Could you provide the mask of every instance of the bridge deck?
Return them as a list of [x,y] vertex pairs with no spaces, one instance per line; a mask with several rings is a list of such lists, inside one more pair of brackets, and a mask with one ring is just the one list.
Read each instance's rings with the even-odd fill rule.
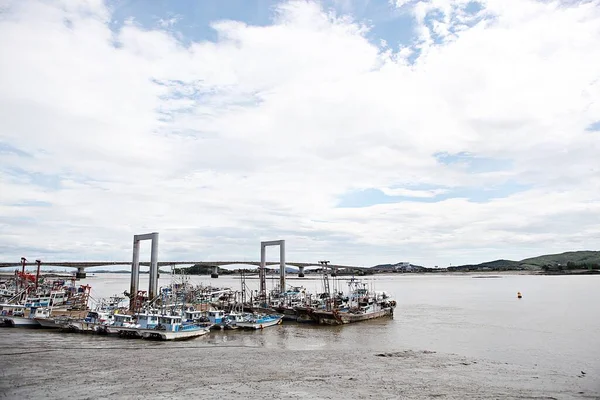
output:
[[[105,266],[127,266],[131,267],[132,261],[70,261],[68,262],[42,262],[41,265],[46,266],[57,266],[71,268],[79,268],[83,269],[87,268]],[[232,265],[245,265],[260,266],[260,261],[159,261],[157,266],[195,265],[208,266],[208,267]],[[292,262],[285,262],[286,265],[297,267],[322,267],[319,263]],[[330,264],[329,263],[328,268],[345,269],[356,269],[354,270],[368,269],[365,267],[351,266]],[[6,263],[0,263],[0,268],[21,267],[21,262]],[[266,265],[279,265],[279,262],[267,262]],[[139,262],[143,266],[149,266],[150,262]],[[36,266],[35,262],[26,265],[30,268]]]

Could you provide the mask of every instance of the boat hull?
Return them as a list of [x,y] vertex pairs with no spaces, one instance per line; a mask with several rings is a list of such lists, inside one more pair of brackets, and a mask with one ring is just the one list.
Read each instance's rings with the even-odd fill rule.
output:
[[58,329],[62,328],[62,324],[53,318],[35,318],[35,319],[39,324],[42,328],[53,329]]
[[194,329],[177,331],[168,331],[152,329],[148,329],[124,327],[116,327],[112,326],[108,328],[110,333],[117,332],[120,336],[127,337],[142,338],[152,340],[186,340],[205,335],[210,332],[210,327],[203,327],[198,329]]
[[149,330],[141,334],[144,339],[167,340],[186,340],[205,335],[210,332],[210,328],[200,328],[195,330],[171,331]]
[[247,329],[259,330],[268,327],[276,325],[281,324],[282,319],[280,316],[278,319],[274,319],[269,321],[261,322],[243,322],[241,321],[236,324],[238,328]]
[[275,311],[283,316],[283,320],[295,321],[297,318],[296,312],[294,308],[290,307],[280,307],[275,309]]
[[377,311],[361,314],[355,314],[347,312],[325,311],[313,311],[311,316],[318,321],[319,324],[328,325],[340,325],[364,321],[379,318],[393,316],[393,308],[385,308]]
[[39,328],[40,324],[35,319],[26,317],[5,316],[1,318],[4,320],[4,325],[12,327],[27,328]]
[[312,308],[308,307],[297,307],[295,308],[296,316],[296,321],[299,323],[318,323],[318,318],[315,318],[313,315],[314,310]]
[[61,327],[69,331],[81,333],[92,332],[96,332],[100,324],[92,323],[87,322],[79,320],[80,321],[71,321]]

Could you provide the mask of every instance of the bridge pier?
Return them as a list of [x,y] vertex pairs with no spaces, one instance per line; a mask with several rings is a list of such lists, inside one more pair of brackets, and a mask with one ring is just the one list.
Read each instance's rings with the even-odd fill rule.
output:
[[76,275],[75,273],[76,279],[84,279],[86,278],[86,274],[85,269],[84,267],[78,267],[77,270]]
[[218,266],[214,266],[213,268],[213,272],[211,274],[211,278],[217,278],[219,277],[218,272]]
[[300,277],[301,278],[305,276],[304,273],[304,268],[305,268],[304,266],[300,266],[299,268],[298,277]]
[[336,277],[338,273],[338,268],[336,267],[332,267],[331,277]]
[[260,296],[266,300],[266,247],[271,246],[279,246],[280,254],[280,262],[279,260],[280,268],[280,293],[284,293],[286,290],[285,263],[285,240],[277,240],[273,241],[261,241],[261,260],[259,270],[259,286]]
[[135,300],[138,292],[139,282],[139,262],[140,240],[151,240],[151,258],[149,274],[149,285],[148,296],[150,300],[154,299],[158,293],[158,239],[159,235],[156,231],[148,234],[134,235],[133,242],[133,251],[130,290],[130,310],[133,311],[136,305]]

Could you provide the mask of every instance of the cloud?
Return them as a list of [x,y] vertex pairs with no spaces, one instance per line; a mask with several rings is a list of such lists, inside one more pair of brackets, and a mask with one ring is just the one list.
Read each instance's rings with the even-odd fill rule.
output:
[[[259,240],[288,239],[288,260],[307,261],[334,254],[338,263],[357,264],[406,260],[429,265],[479,261],[490,258],[518,258],[548,252],[593,247],[600,236],[599,206],[598,139],[587,130],[600,116],[600,47],[600,7],[597,1],[564,3],[525,0],[472,2],[435,0],[401,4],[413,14],[415,37],[397,53],[368,41],[369,25],[348,15],[336,14],[313,2],[285,2],[274,9],[272,23],[263,27],[226,19],[212,22],[216,41],[181,40],[175,26],[167,29],[128,22],[116,30],[111,22],[111,9],[100,1],[72,2],[12,1],[0,16],[0,53],[8,55],[0,67],[0,218],[1,258],[36,257],[59,259],[129,259],[131,235],[148,231],[161,231],[161,258],[257,258]],[[475,193],[508,182],[523,189],[502,197],[475,202],[449,191],[438,201],[395,202],[364,207],[338,207],[340,198],[350,192],[379,188],[386,195],[431,199],[447,188],[464,187]],[[439,163],[439,154],[468,155],[477,160],[507,160],[500,168],[466,168],[461,163]],[[28,248],[37,254],[22,254]]]

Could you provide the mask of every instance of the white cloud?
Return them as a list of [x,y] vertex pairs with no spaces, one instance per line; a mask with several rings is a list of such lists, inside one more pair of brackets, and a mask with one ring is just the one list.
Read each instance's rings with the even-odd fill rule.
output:
[[[280,7],[273,26],[259,27],[231,21],[214,22],[218,42],[194,42],[187,48],[166,30],[144,29],[130,22],[117,32],[110,31],[110,11],[100,1],[54,3],[14,0],[0,18],[0,53],[7,62],[0,64],[0,140],[33,155],[0,154],[0,238],[2,259],[19,258],[26,251],[49,258],[128,258],[132,233],[161,231],[161,258],[254,258],[260,239],[287,238],[290,260],[308,261],[332,253],[340,263],[373,263],[408,259],[428,265],[478,261],[501,257],[518,258],[545,252],[594,247],[600,236],[599,205],[598,136],[584,129],[600,115],[600,9],[597,1],[570,5],[526,0],[484,2],[476,20],[465,13],[466,1],[411,2],[421,37],[416,46],[391,55],[365,39],[366,28],[346,17],[330,15],[313,2],[293,2]],[[445,186],[488,186],[509,180],[533,186],[530,191],[479,204],[456,198],[437,203],[408,202],[355,209],[336,208],[340,197],[352,190],[382,187],[385,194],[427,198],[442,189],[414,190],[412,185]],[[511,160],[513,166],[497,173],[479,173],[437,163],[433,154],[462,152]],[[62,178],[61,188],[44,187],[11,172],[16,168]],[[52,203],[52,207],[23,207],[15,204],[36,200]],[[436,9],[438,25],[428,24],[424,17]],[[413,66],[406,61],[417,49],[420,53]]]

